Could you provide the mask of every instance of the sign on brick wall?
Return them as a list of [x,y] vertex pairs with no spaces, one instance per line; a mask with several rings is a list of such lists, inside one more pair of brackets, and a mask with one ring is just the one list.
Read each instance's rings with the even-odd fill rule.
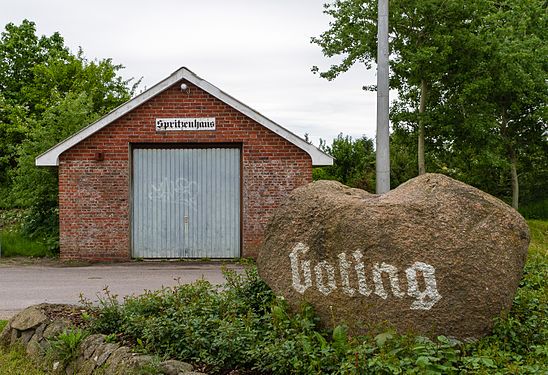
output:
[[216,118],[156,118],[156,131],[185,131],[208,130],[216,130]]

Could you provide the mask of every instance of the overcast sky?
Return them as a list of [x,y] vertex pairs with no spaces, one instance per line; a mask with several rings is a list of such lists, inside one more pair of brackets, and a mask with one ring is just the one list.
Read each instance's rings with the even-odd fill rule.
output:
[[310,43],[310,38],[328,29],[329,17],[322,14],[324,0],[91,0],[0,0],[0,23],[3,29],[9,21],[19,25],[24,18],[36,22],[38,35],[49,35],[57,30],[64,37],[66,45],[74,52],[81,45],[87,58],[112,58],[115,63],[125,65],[122,76],[142,78],[142,88],[150,87],[183,66],[301,137],[307,132],[315,145],[321,137],[330,141],[340,132],[356,137],[364,136],[375,137],[375,107],[376,93],[362,91],[362,85],[375,83],[375,73],[357,65],[331,83],[310,72],[313,64],[325,69],[333,62],[323,56],[319,47]]

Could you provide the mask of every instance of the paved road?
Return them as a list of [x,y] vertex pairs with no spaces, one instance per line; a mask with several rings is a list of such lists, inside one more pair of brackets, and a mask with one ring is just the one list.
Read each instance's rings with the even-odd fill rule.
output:
[[97,293],[107,286],[111,292],[117,294],[121,297],[133,294],[140,294],[147,290],[155,290],[165,286],[177,285],[177,283],[189,283],[203,278],[214,284],[222,284],[224,280],[219,263],[144,262],[135,262],[119,264],[96,265],[77,267],[64,267],[60,265],[38,265],[0,264],[0,319],[7,319],[19,311],[30,305],[44,302],[53,303],[79,303],[81,293],[87,298],[97,302]]

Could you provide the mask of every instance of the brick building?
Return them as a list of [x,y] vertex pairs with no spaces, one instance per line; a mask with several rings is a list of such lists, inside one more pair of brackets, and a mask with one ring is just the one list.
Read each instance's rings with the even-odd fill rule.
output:
[[312,166],[332,164],[332,158],[305,141],[222,91],[185,68],[181,68],[164,80],[36,158],[37,166],[57,166],[59,175],[59,208],[61,259],[124,260],[132,258],[215,258],[254,257],[261,243],[265,226],[272,211],[291,190],[312,180]]

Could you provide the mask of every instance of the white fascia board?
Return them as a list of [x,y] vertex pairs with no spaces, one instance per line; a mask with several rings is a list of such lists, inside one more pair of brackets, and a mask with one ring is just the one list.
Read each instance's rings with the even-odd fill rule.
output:
[[73,135],[37,157],[35,161],[37,166],[59,166],[59,155],[147,101],[165,90],[182,79],[184,79],[188,81],[224,102],[308,153],[311,157],[313,166],[333,165],[333,158],[307,142],[293,133],[282,127],[236,99],[227,94],[208,82],[202,79],[186,68],[181,68],[170,76],[148,90],[118,107],[94,123],[89,125]]
[[176,77],[181,74],[179,70],[150,89],[121,105],[97,121],[80,130],[72,136],[59,143],[36,158],[35,163],[38,166],[59,166],[59,155],[103,128],[160,93],[181,79]]

